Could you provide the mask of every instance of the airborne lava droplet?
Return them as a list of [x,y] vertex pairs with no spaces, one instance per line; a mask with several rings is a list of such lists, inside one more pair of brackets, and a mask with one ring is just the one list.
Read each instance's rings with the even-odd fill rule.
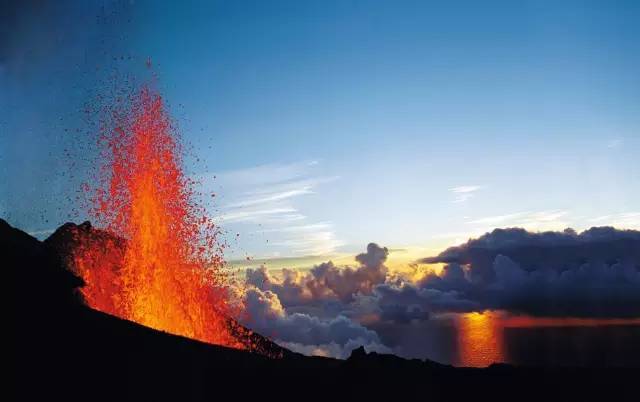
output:
[[229,276],[223,271],[222,246],[217,242],[218,229],[194,201],[193,182],[187,179],[182,170],[182,151],[177,134],[164,108],[162,98],[148,88],[143,88],[140,93],[110,112],[108,123],[103,124],[100,141],[103,151],[96,185],[93,190],[84,189],[90,196],[90,216],[102,230],[91,239],[80,242],[72,253],[74,269],[87,283],[80,291],[90,307],[157,329],[207,342],[238,348],[251,347],[241,339],[247,335],[232,318],[238,316],[242,307],[230,299]]

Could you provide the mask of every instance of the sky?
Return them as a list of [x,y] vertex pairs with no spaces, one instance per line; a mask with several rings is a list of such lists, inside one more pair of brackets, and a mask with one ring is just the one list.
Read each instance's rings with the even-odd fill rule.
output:
[[[86,176],[92,149],[87,145],[95,127],[82,110],[99,95],[132,79],[143,82],[152,75],[192,153],[184,160],[187,173],[200,181],[199,190],[218,195],[207,207],[231,240],[228,259],[279,259],[274,265],[303,266],[302,256],[335,257],[356,255],[371,241],[389,247],[392,258],[411,260],[437,254],[443,249],[498,227],[521,227],[534,231],[609,225],[640,229],[640,164],[636,161],[640,146],[640,4],[632,1],[542,1],[430,2],[426,1],[196,2],[122,1],[64,2],[29,2],[3,8],[0,49],[0,216],[42,238],[68,219],[82,220],[84,215],[70,215],[79,184]],[[150,60],[153,74],[145,69]]]

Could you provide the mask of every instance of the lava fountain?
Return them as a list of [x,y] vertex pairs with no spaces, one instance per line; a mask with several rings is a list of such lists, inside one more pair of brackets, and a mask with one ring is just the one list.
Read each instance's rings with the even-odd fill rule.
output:
[[146,87],[122,106],[111,111],[108,123],[103,126],[99,142],[103,150],[95,188],[85,187],[90,199],[89,214],[102,230],[77,244],[72,254],[74,271],[87,283],[80,290],[86,302],[93,308],[160,330],[211,343],[240,348],[248,347],[237,333],[242,330],[231,317],[237,317],[240,307],[230,299],[229,277],[223,270],[222,249],[217,240],[218,229],[195,201],[194,184],[182,171],[182,149],[176,132],[164,108],[161,96]]

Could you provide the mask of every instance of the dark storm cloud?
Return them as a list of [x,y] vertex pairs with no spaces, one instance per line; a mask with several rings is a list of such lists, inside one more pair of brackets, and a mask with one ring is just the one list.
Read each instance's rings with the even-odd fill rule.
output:
[[416,283],[404,283],[400,285],[384,284],[377,286],[374,291],[374,302],[383,319],[400,322],[419,318],[421,312],[425,317],[430,313],[500,310],[537,316],[554,317],[628,318],[640,316],[640,270],[629,262],[609,264],[601,262],[590,262],[563,270],[544,268],[528,271],[510,258],[499,254],[492,263],[493,279],[485,282],[473,282],[470,275],[453,282],[447,282],[434,275]]
[[507,256],[518,263],[523,270],[530,271],[549,269],[559,271],[578,267],[588,262],[601,262],[610,265],[616,262],[627,262],[636,266],[640,265],[640,232],[632,230],[620,230],[610,227],[595,227],[578,234],[571,229],[560,232],[551,231],[539,233],[529,232],[521,228],[497,229],[478,238],[469,240],[466,244],[448,249],[437,256],[423,259],[422,263],[458,263],[472,266],[470,273],[473,281],[490,281],[494,279],[493,263],[497,255]]
[[483,289],[484,293],[479,295],[486,306],[541,316],[602,317],[640,317],[640,272],[637,266],[628,261],[610,264],[600,261],[593,261],[563,270],[544,268],[528,271],[506,256],[498,255],[494,261],[495,281]]
[[375,293],[378,297],[377,303],[380,310],[382,319],[398,322],[405,322],[415,319],[423,319],[428,318],[430,313],[447,312],[462,312],[473,311],[479,307],[475,302],[465,299],[463,294],[456,291],[444,291],[428,288],[421,288],[411,284],[404,284],[400,286],[396,286],[385,284],[377,287]]
[[477,239],[470,240],[462,246],[450,248],[436,257],[426,258],[422,262],[449,262],[441,276],[430,275],[415,283],[393,288],[394,294],[383,285],[375,289],[381,302],[392,293],[395,297],[403,291],[405,303],[409,303],[407,294],[416,295],[411,299],[416,303],[423,301],[427,293],[437,301],[425,301],[428,311],[449,311],[497,309],[540,316],[607,317],[640,317],[640,232],[603,227],[590,229],[579,234],[571,230],[560,232],[531,233],[523,229],[497,229]]

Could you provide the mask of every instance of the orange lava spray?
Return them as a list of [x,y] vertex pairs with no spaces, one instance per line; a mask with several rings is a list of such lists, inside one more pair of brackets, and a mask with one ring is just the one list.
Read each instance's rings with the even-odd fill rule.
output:
[[80,292],[91,307],[153,328],[211,343],[240,348],[247,346],[237,338],[238,328],[232,318],[238,315],[240,307],[231,301],[227,275],[223,271],[222,248],[217,241],[218,229],[194,201],[193,183],[182,171],[182,151],[177,134],[164,108],[162,97],[145,87],[123,107],[112,111],[108,124],[103,127],[100,141],[104,150],[96,190],[92,191],[90,213],[106,239],[82,242],[73,254],[75,270],[87,282]]

